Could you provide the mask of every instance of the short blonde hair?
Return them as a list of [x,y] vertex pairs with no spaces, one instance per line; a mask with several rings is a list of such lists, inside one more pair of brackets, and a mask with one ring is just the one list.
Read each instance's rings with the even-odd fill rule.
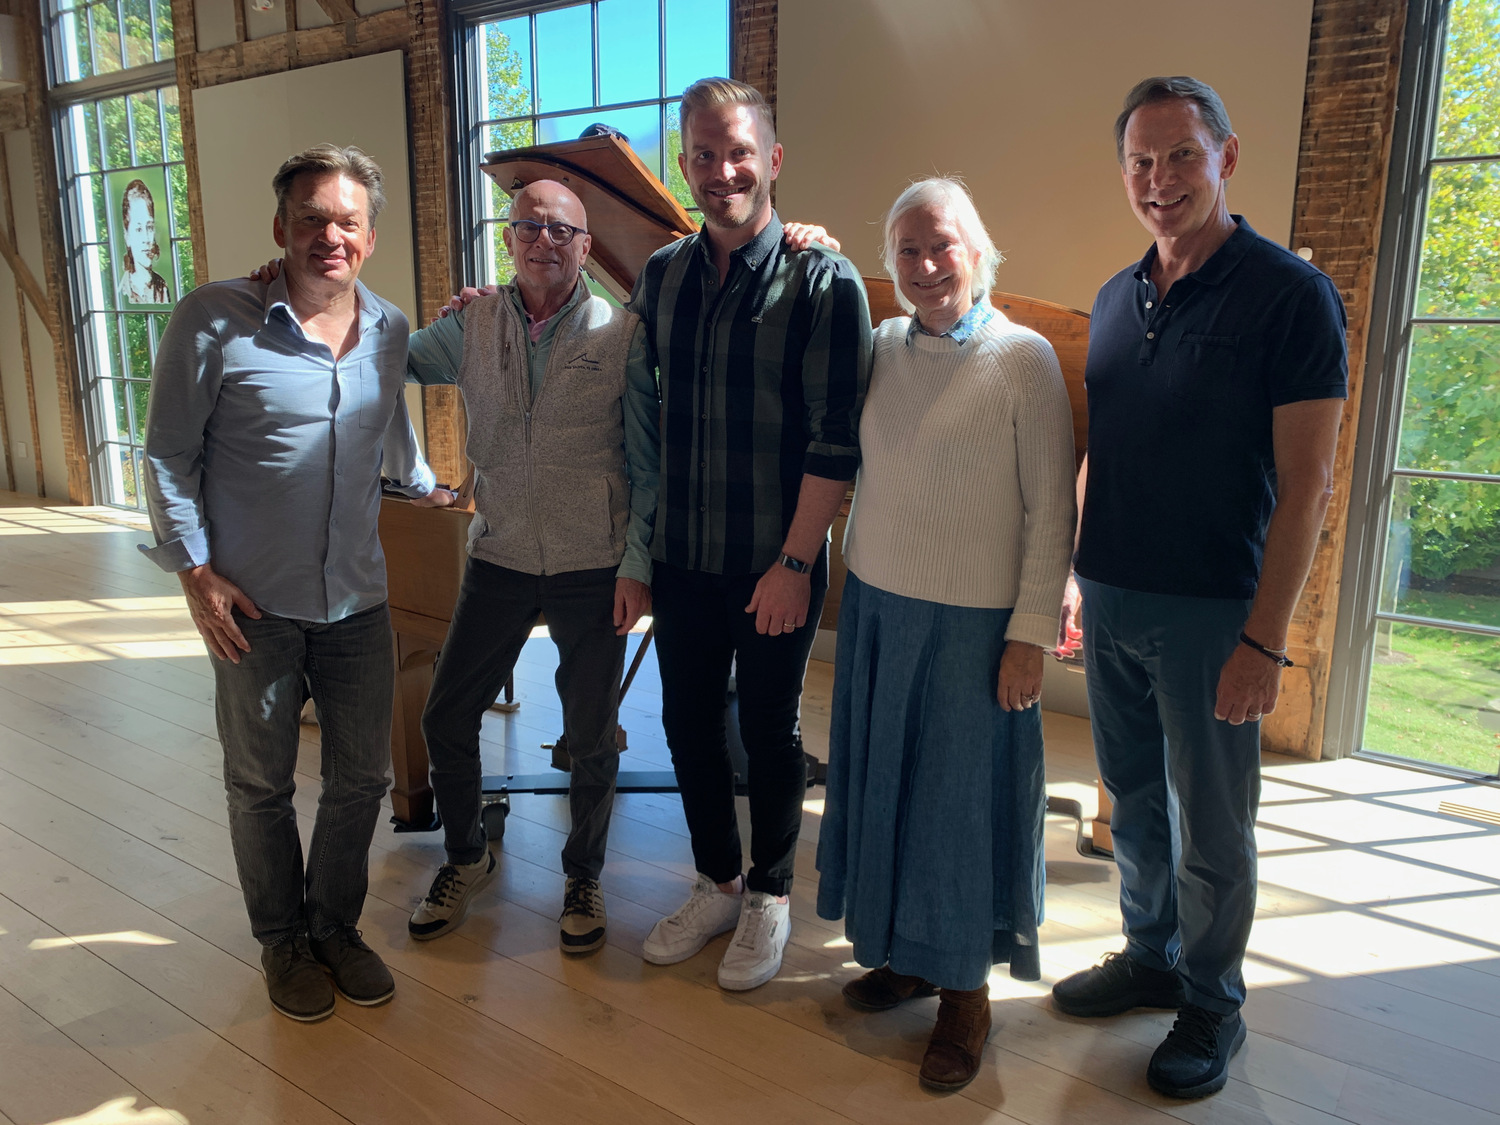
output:
[[775,144],[776,130],[773,111],[759,90],[745,83],[721,77],[708,77],[696,81],[684,91],[680,109],[680,126],[685,136],[690,115],[700,110],[732,106],[747,106],[756,114],[769,144]]
[[378,164],[358,147],[323,143],[311,147],[288,158],[273,176],[272,185],[277,201],[277,213],[285,222],[287,201],[295,177],[305,172],[320,174],[338,174],[345,175],[367,191],[369,221],[372,228],[386,201],[383,185],[383,174]]
[[910,315],[916,308],[902,292],[896,270],[896,229],[901,219],[911,212],[931,207],[945,209],[951,214],[966,245],[979,251],[980,256],[973,273],[970,298],[976,302],[987,297],[993,286],[997,267],[1004,260],[988,233],[964,184],[957,177],[934,177],[916,180],[899,195],[887,214],[884,224],[884,265],[887,273],[896,282],[895,293],[898,303]]

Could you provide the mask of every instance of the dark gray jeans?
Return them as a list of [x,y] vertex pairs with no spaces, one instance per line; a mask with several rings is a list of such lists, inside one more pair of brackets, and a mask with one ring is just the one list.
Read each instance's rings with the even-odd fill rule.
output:
[[432,786],[443,825],[449,863],[470,864],[482,857],[487,843],[480,818],[482,773],[479,738],[482,717],[509,677],[532,628],[542,613],[561,656],[555,682],[563,705],[564,731],[571,757],[570,786],[571,830],[562,854],[565,875],[598,879],[603,866],[619,760],[615,737],[626,638],[616,635],[612,618],[616,575],[613,567],[537,577],[472,558],[468,562],[451,625],[438,660],[422,724],[430,761]]
[[[253,620],[236,611],[235,619],[251,648],[236,664],[213,657],[218,731],[224,752],[231,841],[254,936],[264,945],[276,945],[302,930],[319,939],[358,921],[366,898],[368,852],[388,782],[394,665],[389,611],[385,603],[334,623],[315,623],[269,615]],[[309,854],[305,865],[292,802],[304,684],[310,688],[322,730],[322,785]]]

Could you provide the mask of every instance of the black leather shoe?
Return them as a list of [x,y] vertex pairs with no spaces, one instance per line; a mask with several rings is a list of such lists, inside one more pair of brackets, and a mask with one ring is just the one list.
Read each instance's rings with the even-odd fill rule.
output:
[[1109,953],[1097,966],[1071,975],[1056,983],[1052,990],[1054,1006],[1066,1014],[1087,1017],[1116,1015],[1138,1007],[1179,1009],[1185,1002],[1182,984],[1177,972],[1150,969],[1123,952]]
[[353,927],[345,927],[322,939],[311,939],[310,946],[313,957],[328,970],[339,993],[352,1003],[363,1006],[375,1006],[386,1002],[393,996],[395,989],[393,977],[379,956],[363,942],[360,932]]
[[278,1012],[294,1020],[311,1023],[325,1018],[333,1013],[335,1005],[334,989],[323,969],[311,955],[306,935],[298,935],[276,945],[263,948],[261,958],[271,1004]]
[[1226,1085],[1228,1062],[1244,1043],[1248,1032],[1239,1011],[1225,1017],[1194,1005],[1186,1005],[1181,1010],[1171,1032],[1153,1054],[1147,1073],[1148,1083],[1154,1090],[1167,1096],[1186,1099],[1203,1097],[1218,1091]]

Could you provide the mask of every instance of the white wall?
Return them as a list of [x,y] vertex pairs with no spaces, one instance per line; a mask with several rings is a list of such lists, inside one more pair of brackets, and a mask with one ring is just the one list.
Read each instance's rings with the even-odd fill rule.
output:
[[[280,253],[271,234],[275,203],[269,180],[290,154],[321,141],[359,146],[382,166],[388,205],[378,219],[376,248],[361,272],[361,280],[373,291],[396,304],[418,326],[403,53],[394,51],[202,89],[193,93],[209,281],[238,277]],[[406,398],[420,442],[423,432],[419,389],[411,387]]]
[[1108,0],[921,0],[796,0],[779,6],[778,123],[787,156],[777,192],[780,215],[826,224],[865,274],[879,274],[879,220],[909,179],[934,172],[963,173],[997,244],[1006,255],[996,287],[1088,310],[1100,283],[1141,255],[1149,241],[1126,206],[1113,147],[1112,124],[1125,94],[1138,79],[1154,74],[1190,74],[1212,84],[1222,94],[1241,142],[1241,165],[1230,186],[1230,204],[1266,236],[1284,243],[1290,236],[1312,0],[1258,0],[1253,5],[1214,0],[1158,0],[1145,7]]

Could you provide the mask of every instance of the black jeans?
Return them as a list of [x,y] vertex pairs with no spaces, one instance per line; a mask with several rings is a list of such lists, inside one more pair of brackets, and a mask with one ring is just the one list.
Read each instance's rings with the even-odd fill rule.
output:
[[508,678],[539,614],[543,614],[561,658],[555,681],[562,702],[565,734],[571,759],[570,782],[571,830],[562,853],[565,875],[598,879],[603,866],[619,761],[615,735],[626,638],[615,634],[613,619],[615,572],[612,568],[539,576],[526,574],[472,558],[468,562],[451,625],[437,663],[421,726],[429,751],[433,792],[443,824],[448,861],[467,865],[482,858],[487,843],[480,818],[482,773],[479,738],[482,717]]
[[726,743],[725,715],[731,661],[735,667],[741,735],[748,759],[752,865],[746,879],[749,889],[781,896],[790,892],[806,782],[806,767],[796,727],[803,679],[827,588],[827,550],[823,549],[811,574],[811,596],[806,625],[789,634],[763,635],[755,631],[755,616],[745,612],[761,574],[722,576],[656,563],[653,584],[653,613],[663,699],[663,723],[690,831],[696,869],[719,884],[729,882],[742,872],[742,851],[735,809],[733,771]]

